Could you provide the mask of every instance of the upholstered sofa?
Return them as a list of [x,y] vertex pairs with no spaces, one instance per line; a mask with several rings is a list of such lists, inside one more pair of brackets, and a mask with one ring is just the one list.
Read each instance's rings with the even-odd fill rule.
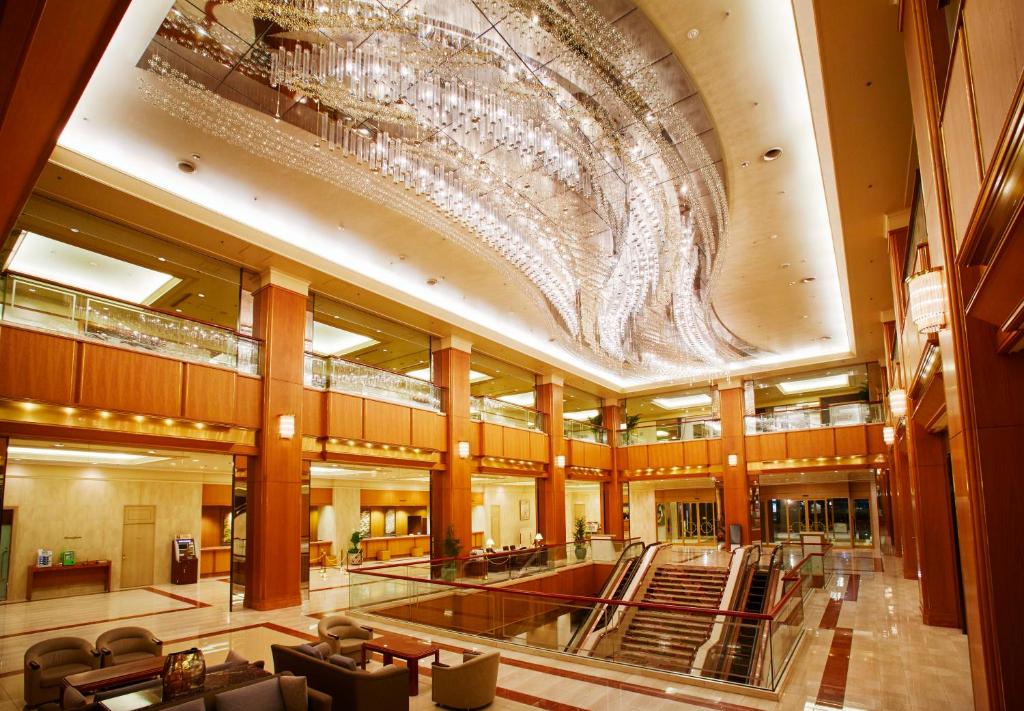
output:
[[500,656],[499,651],[480,654],[468,652],[464,654],[462,664],[454,667],[435,662],[432,666],[432,699],[436,704],[453,709],[477,709],[491,704],[495,698]]
[[24,699],[27,708],[34,708],[44,703],[57,702],[60,697],[64,677],[98,668],[100,664],[100,655],[89,641],[75,637],[57,637],[37,643],[26,650],[24,657]]
[[392,665],[370,672],[353,668],[345,668],[292,647],[281,645],[271,645],[275,671],[287,671],[299,676],[306,676],[309,687],[329,695],[333,700],[334,708],[349,711],[407,711],[409,707],[409,691],[408,672],[405,668]]

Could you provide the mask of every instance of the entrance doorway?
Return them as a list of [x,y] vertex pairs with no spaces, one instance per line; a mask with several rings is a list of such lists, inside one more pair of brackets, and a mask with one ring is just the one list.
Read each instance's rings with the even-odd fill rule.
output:
[[151,505],[137,506],[128,504],[124,508],[121,572],[121,588],[141,587],[153,584],[154,578],[155,533],[156,507]]
[[658,541],[675,542],[696,545],[707,545],[715,543],[716,502],[712,502],[667,500],[657,504],[656,513],[658,520]]

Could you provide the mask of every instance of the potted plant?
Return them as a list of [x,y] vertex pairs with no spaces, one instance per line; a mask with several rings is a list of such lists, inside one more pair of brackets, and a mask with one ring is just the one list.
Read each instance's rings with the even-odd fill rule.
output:
[[586,526],[584,517],[580,516],[574,520],[574,528],[573,537],[575,545],[575,554],[578,561],[582,561],[586,558],[587,550],[585,545],[586,541]]
[[452,559],[446,561],[442,568],[442,578],[449,583],[455,580],[457,572],[457,560],[452,560],[458,557],[461,551],[461,540],[455,537],[455,530],[453,524],[449,524],[443,542],[443,554],[446,559]]
[[625,426],[624,429],[626,433],[626,444],[628,445],[633,443],[634,435],[632,431],[638,426],[640,419],[640,414],[634,414],[632,415],[627,415],[623,422]]
[[364,537],[361,531],[357,530],[351,534],[350,541],[350,545],[348,549],[348,562],[350,566],[359,565],[363,562],[362,557],[361,541]]

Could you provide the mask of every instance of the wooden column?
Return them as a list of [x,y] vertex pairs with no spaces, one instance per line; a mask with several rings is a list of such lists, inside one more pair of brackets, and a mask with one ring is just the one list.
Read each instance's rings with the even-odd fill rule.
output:
[[467,554],[472,547],[471,498],[471,479],[474,466],[472,457],[462,458],[459,454],[459,442],[469,442],[475,451],[479,444],[472,441],[473,428],[470,418],[470,343],[453,337],[441,340],[434,351],[432,360],[434,383],[444,388],[443,400],[446,416],[446,440],[447,450],[444,469],[433,473],[431,477],[431,558],[445,557],[443,542],[449,525],[454,526],[454,535],[460,541],[462,554]]
[[[724,496],[725,541],[729,542],[729,529],[731,524],[739,524],[742,529],[742,540],[744,544],[750,543],[750,498],[746,464],[743,386],[719,387],[721,428],[722,432],[722,485]],[[729,464],[730,455],[737,457],[734,465]]]
[[604,401],[602,409],[602,425],[607,429],[611,451],[611,469],[609,481],[602,483],[602,517],[605,533],[617,538],[623,537],[624,532],[622,506],[623,508],[622,485],[620,481],[616,449],[618,442],[619,423],[621,415],[618,400]]
[[[307,302],[306,284],[271,270],[263,276],[263,285],[254,298],[255,334],[263,340],[263,423],[257,439],[260,453],[250,464],[248,474],[248,502],[247,551],[250,578],[245,582],[245,606],[265,610],[298,605],[301,601],[300,585],[301,567],[300,549],[301,527],[301,435],[297,425],[302,419],[304,337]],[[295,416],[296,432],[289,440],[279,434],[280,416]]]
[[9,443],[9,439],[0,435],[0,510],[2,512],[6,485],[6,474],[7,454]]
[[559,376],[545,376],[537,387],[537,397],[538,409],[545,414],[546,426],[549,436],[549,460],[546,467],[547,477],[537,480],[538,532],[544,536],[545,543],[550,544],[565,543],[566,535],[565,466],[558,467],[555,460],[566,453],[563,432],[563,382]]

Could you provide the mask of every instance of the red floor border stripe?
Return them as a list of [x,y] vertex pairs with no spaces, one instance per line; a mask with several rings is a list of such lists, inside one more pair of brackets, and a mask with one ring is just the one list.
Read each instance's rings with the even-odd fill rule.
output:
[[828,629],[832,630],[836,629],[842,605],[842,599],[830,598],[826,606],[819,624],[819,629]]
[[819,688],[816,703],[820,705],[839,709],[843,708],[848,678],[851,645],[854,632],[849,628],[836,628],[831,645]]
[[860,575],[855,573],[849,575],[845,593],[844,592],[843,600],[853,602],[857,601],[859,592]]

